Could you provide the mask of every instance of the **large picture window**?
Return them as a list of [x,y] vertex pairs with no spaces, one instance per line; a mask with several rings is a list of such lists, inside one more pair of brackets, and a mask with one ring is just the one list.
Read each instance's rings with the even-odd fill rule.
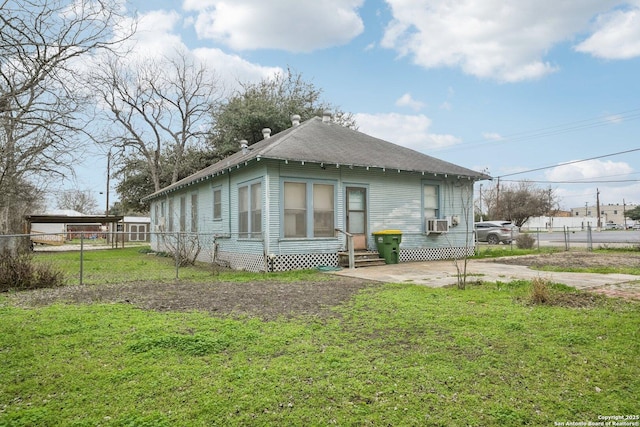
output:
[[283,188],[284,208],[283,234],[285,238],[334,237],[335,212],[335,186],[330,184],[307,182],[284,182]]
[[244,238],[257,238],[261,237],[262,231],[262,193],[260,181],[238,187],[238,223],[239,237]]

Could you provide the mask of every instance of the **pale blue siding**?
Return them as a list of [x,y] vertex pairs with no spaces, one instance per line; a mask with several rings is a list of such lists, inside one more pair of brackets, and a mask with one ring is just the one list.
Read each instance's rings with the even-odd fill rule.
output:
[[[282,200],[283,182],[289,179],[332,183],[335,187],[335,228],[345,229],[345,200],[347,187],[363,187],[367,189],[367,229],[369,249],[376,250],[373,232],[388,229],[399,229],[403,234],[401,250],[456,248],[467,246],[473,222],[471,203],[473,181],[455,177],[433,176],[403,171],[330,165],[322,168],[320,164],[269,160],[262,160],[232,168],[208,179],[153,200],[152,209],[163,201],[168,210],[168,199],[173,199],[174,232],[178,230],[181,196],[186,198],[187,232],[190,225],[191,194],[198,194],[198,233],[216,237],[219,259],[227,260],[231,266],[255,270],[269,269],[269,256],[283,259],[310,254],[321,255],[308,262],[337,262],[337,257],[328,256],[346,248],[346,238],[338,232],[335,237],[294,239],[282,237]],[[262,183],[262,237],[253,239],[240,239],[238,232],[238,187],[255,180]],[[424,183],[439,185],[439,219],[459,217],[459,225],[450,227],[447,234],[426,234],[422,198]],[[220,189],[222,197],[222,219],[213,219],[213,189]],[[210,260],[214,245],[210,244],[202,251],[201,260]],[[165,229],[169,226],[166,218]]]

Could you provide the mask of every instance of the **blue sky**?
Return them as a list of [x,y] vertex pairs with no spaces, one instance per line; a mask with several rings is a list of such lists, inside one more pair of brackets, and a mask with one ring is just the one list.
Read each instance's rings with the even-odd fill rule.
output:
[[[527,179],[555,189],[563,209],[595,204],[597,187],[603,204],[640,204],[640,1],[574,0],[327,0],[211,0],[157,1],[136,0],[126,5],[127,12],[139,19],[135,50],[161,55],[177,47],[187,48],[198,60],[206,61],[231,88],[237,80],[256,81],[290,67],[323,91],[323,99],[355,115],[360,131],[472,169],[503,177],[501,181]],[[94,173],[80,181],[93,188],[104,188],[105,178]],[[561,163],[593,158],[561,167]],[[518,173],[549,166],[555,167],[532,172]],[[85,165],[95,171],[99,164]]]

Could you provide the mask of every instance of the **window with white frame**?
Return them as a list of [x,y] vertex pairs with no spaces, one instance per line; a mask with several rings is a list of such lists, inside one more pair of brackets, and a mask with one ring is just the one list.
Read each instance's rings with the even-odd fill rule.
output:
[[158,222],[156,223],[160,226],[159,229],[161,231],[165,231],[167,226],[166,221],[166,215],[167,217],[166,208],[166,202],[163,200],[160,204],[160,217]]
[[284,181],[283,186],[284,209],[283,224],[283,237],[288,238],[333,237],[335,220],[335,185],[323,183]]
[[170,232],[174,232],[174,200],[172,197],[168,202],[168,210],[167,214],[168,218],[168,229],[166,229]]
[[216,220],[221,220],[222,218],[222,190],[219,188],[213,190],[213,219]]
[[314,229],[313,236],[316,237],[333,237],[335,234],[334,221],[335,215],[334,202],[334,186],[326,184],[313,184],[313,213],[314,217],[313,228]]
[[186,230],[186,198],[185,196],[181,196],[179,200],[179,231],[181,232],[185,232]]
[[298,182],[284,182],[284,237],[288,238],[295,237],[306,237],[307,233],[306,218],[307,220],[306,207],[306,183]]
[[262,191],[260,182],[255,182],[238,187],[238,227],[239,237],[244,238],[257,238],[261,237],[262,229]]
[[194,233],[198,231],[198,194],[194,192],[191,196],[191,232],[195,232]]
[[423,201],[424,219],[435,219],[439,218],[439,188],[437,185],[429,184],[423,184]]

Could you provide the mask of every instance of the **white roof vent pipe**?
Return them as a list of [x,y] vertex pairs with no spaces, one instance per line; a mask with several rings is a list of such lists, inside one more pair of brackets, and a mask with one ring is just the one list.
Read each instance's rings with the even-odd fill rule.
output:
[[296,114],[295,114],[291,116],[291,120],[292,124],[293,127],[298,126],[300,123],[300,115]]
[[242,151],[243,154],[247,154],[249,151],[248,145],[248,141],[246,140],[241,140],[240,143],[240,147]]
[[262,129],[263,139],[266,139],[270,138],[271,134],[271,129],[269,128],[264,128]]
[[324,110],[322,120],[323,123],[330,123],[331,121],[331,117],[332,115],[330,110]]

